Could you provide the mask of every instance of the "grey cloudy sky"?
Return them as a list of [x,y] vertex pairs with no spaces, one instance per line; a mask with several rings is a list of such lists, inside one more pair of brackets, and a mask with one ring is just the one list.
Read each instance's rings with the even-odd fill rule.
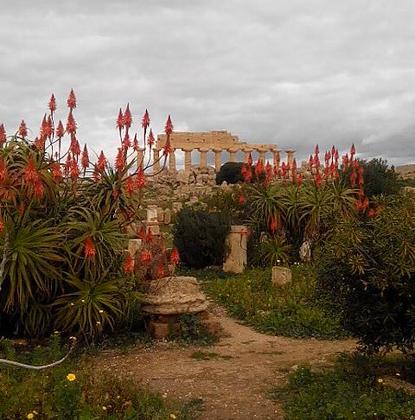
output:
[[415,0],[257,0],[203,0],[118,1],[94,0],[48,1],[0,0],[0,118],[10,133],[23,117],[35,136],[50,94],[54,92],[58,100],[58,114],[65,119],[66,111],[63,106],[71,86],[79,97],[76,115],[80,140],[86,141],[96,150],[103,149],[110,154],[118,143],[114,126],[118,108],[129,102],[137,124],[145,108],[149,109],[155,131],[161,131],[167,114],[171,113],[175,129],[191,131],[225,129],[245,140],[256,143],[275,143],[281,147],[296,148],[300,156],[308,154],[317,142],[322,150],[334,143],[343,151],[354,141],[362,157],[384,156],[394,164],[415,162]]

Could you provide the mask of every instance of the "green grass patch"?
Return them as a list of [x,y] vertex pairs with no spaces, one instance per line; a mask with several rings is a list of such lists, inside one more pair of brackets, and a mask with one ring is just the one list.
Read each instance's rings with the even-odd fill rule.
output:
[[369,360],[360,356],[356,358],[343,357],[338,360],[333,370],[322,372],[313,372],[309,367],[303,366],[289,376],[288,385],[282,388],[277,388],[272,391],[272,399],[282,402],[287,419],[319,419],[394,419],[398,420],[413,419],[415,414],[415,396],[407,393],[401,389],[396,389],[386,385],[383,375],[379,377],[378,372]]
[[[0,419],[52,418],[67,419],[99,419],[103,418],[116,419],[169,419],[171,414],[181,419],[195,419],[201,407],[200,401],[177,402],[166,399],[159,394],[148,390],[125,378],[118,378],[107,372],[94,370],[90,366],[90,356],[78,355],[71,356],[63,363],[53,368],[40,371],[29,370],[0,364]],[[0,358],[38,365],[49,363],[58,359],[65,353],[65,349],[61,348],[59,337],[55,335],[48,346],[25,347],[16,352],[10,341],[0,340]]]
[[309,265],[292,266],[293,282],[282,287],[275,287],[271,281],[271,269],[250,269],[240,275],[230,275],[225,273],[209,271],[199,271],[193,274],[202,281],[206,292],[217,301],[226,307],[230,315],[237,317],[258,330],[269,334],[293,337],[313,337],[323,339],[333,339],[348,336],[340,324],[340,315],[323,295],[316,292],[316,281],[313,269]]

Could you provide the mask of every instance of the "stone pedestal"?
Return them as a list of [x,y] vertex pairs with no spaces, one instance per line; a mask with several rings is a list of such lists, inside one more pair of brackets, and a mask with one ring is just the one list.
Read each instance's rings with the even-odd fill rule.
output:
[[213,150],[215,154],[215,171],[218,173],[221,167],[222,159],[222,149],[215,149],[217,148],[213,149]]
[[176,164],[175,149],[172,149],[171,153],[169,155],[169,170],[171,173],[175,173],[176,171]]
[[247,240],[248,230],[246,226],[238,225],[240,226],[231,226],[231,229],[226,239],[226,255],[225,260],[223,266],[223,271],[227,272],[236,273],[241,273],[244,271],[247,264]]
[[272,266],[272,282],[275,286],[280,287],[285,285],[291,282],[292,280],[292,273],[290,269],[285,267],[276,266]]
[[190,173],[191,169],[191,154],[192,150],[190,149],[183,149],[185,154],[184,159],[184,171],[187,175]]

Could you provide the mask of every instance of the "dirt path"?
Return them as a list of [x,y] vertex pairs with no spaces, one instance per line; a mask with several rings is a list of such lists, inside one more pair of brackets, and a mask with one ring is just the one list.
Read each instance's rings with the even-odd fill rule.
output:
[[[267,398],[267,393],[273,385],[279,385],[284,383],[288,374],[299,364],[308,363],[315,365],[327,365],[336,353],[353,349],[356,345],[352,340],[330,341],[321,341],[310,339],[293,339],[270,336],[258,333],[221,313],[217,316],[229,336],[220,340],[218,344],[208,347],[181,347],[173,343],[160,343],[150,349],[138,348],[127,354],[122,354],[112,351],[104,353],[99,360],[99,368],[106,369],[122,377],[128,376],[153,390],[159,391],[166,397],[186,400],[196,398],[202,398],[204,410],[201,415],[200,419],[279,419],[284,417],[279,406]],[[204,356],[208,360],[201,360]]]

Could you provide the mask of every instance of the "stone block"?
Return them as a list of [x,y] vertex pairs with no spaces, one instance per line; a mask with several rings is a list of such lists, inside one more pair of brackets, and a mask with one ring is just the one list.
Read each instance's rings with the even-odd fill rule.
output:
[[291,282],[292,280],[292,273],[290,269],[286,267],[274,266],[272,268],[272,282],[275,286],[280,287],[285,285]]
[[231,229],[226,239],[226,252],[227,252],[223,266],[223,271],[227,272],[236,273],[241,273],[244,271],[247,264],[247,240],[248,230],[246,226],[231,226]]
[[164,210],[162,208],[158,207],[157,210],[157,220],[159,223],[163,223],[164,221]]

